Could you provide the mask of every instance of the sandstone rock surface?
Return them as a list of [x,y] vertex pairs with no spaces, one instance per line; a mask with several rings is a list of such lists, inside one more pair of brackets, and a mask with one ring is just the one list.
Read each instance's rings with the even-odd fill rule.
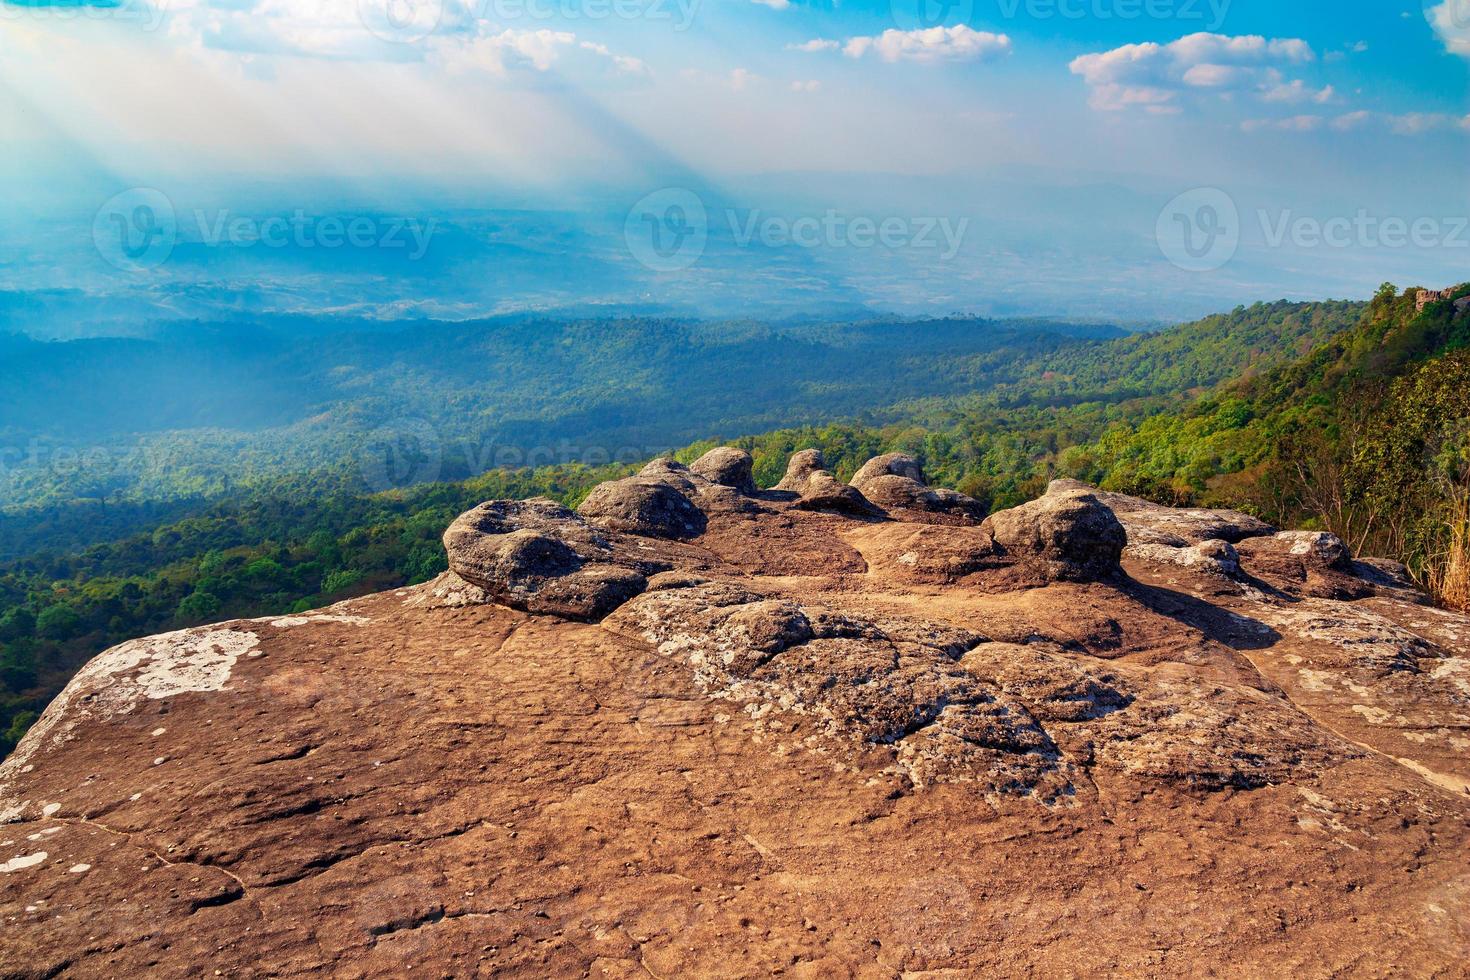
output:
[[854,486],[840,482],[827,470],[824,458],[819,450],[806,450],[793,455],[784,478],[774,489],[778,491],[794,493],[798,496],[792,506],[799,510],[826,511],[856,515],[871,515],[878,511]]
[[753,460],[749,453],[729,447],[719,447],[705,454],[690,466],[691,472],[713,483],[734,489],[745,495],[755,495],[757,489],[753,476]]
[[[1428,606],[1391,565],[1355,559],[1334,540],[1258,527],[1243,515],[1174,511],[1074,484],[976,526],[941,526],[910,510],[845,512],[800,506],[824,467],[808,455],[774,494],[745,487],[739,459],[727,453],[694,468],[659,460],[579,514],[549,501],[489,502],[461,517],[445,536],[452,571],[432,582],[300,615],[236,622],[135,641],[102,654],[83,670],[0,769],[0,969],[5,976],[949,977],[1054,975],[1463,976],[1470,949],[1470,618]],[[890,460],[861,478],[920,480]]]
[[982,525],[982,530],[990,534],[1001,552],[1020,562],[1034,564],[1045,578],[1058,581],[1103,578],[1116,571],[1128,539],[1124,527],[1111,509],[1089,488],[1059,488],[1054,486],[1044,497],[1013,509],[992,514]]
[[966,523],[979,523],[986,516],[982,505],[974,499],[951,490],[928,488],[919,460],[906,454],[896,453],[876,457],[860,468],[850,484],[869,501],[891,513],[906,511],[948,515]]

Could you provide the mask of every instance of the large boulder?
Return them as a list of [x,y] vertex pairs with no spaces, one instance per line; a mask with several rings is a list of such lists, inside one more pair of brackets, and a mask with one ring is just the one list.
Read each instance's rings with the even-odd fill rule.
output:
[[732,447],[721,447],[712,450],[702,456],[690,466],[691,473],[717,485],[732,488],[743,494],[754,495],[757,489],[753,476],[753,459],[749,453]]
[[836,479],[825,467],[825,461],[819,449],[800,451],[792,456],[785,476],[775,489],[779,491],[797,493],[797,498],[793,505],[797,509],[815,511],[832,511],[860,516],[877,515],[879,510],[857,489]]
[[698,537],[707,527],[707,517],[692,500],[672,484],[640,476],[604,483],[595,488],[578,509],[579,514],[597,526],[642,536],[682,540]]
[[890,453],[875,457],[860,467],[850,484],[862,491],[869,482],[882,477],[893,476],[905,478],[922,484],[926,482],[920,463],[915,457],[902,453]]
[[1048,581],[1088,581],[1113,577],[1121,572],[1120,560],[1127,538],[1124,528],[1112,511],[1091,492],[1078,489],[1059,489],[1022,506],[991,515],[982,525],[982,530],[988,532],[1002,555],[1020,564],[1032,566]]
[[986,515],[985,508],[978,501],[952,490],[927,487],[920,463],[913,457],[902,453],[890,453],[873,458],[863,465],[850,482],[868,501],[888,511],[911,511],[920,513],[949,515],[960,523],[979,523]]
[[496,501],[483,504],[460,516],[445,533],[444,540],[451,572],[498,603],[529,612],[583,620],[598,620],[647,588],[646,573],[659,569],[655,562],[642,566],[619,558],[607,538],[570,510],[550,500],[538,499],[521,502]]
[[798,499],[793,506],[798,509],[816,511],[832,511],[862,516],[876,513],[875,507],[858,491],[849,485],[842,483],[826,471],[818,471],[808,478]]
[[1061,479],[1050,483],[1048,494],[1072,491],[1090,493],[1115,513],[1127,532],[1129,546],[1160,545],[1175,548],[1185,548],[1215,540],[1236,544],[1246,539],[1276,534],[1275,528],[1253,516],[1234,510],[1166,507],[1141,498],[1100,490],[1077,480]]
[[1327,532],[1289,531],[1266,537],[1255,537],[1237,545],[1243,569],[1289,591],[1320,598],[1339,599],[1361,598],[1374,593],[1375,587],[1359,573],[1349,548],[1338,536]]
[[823,453],[818,449],[801,450],[793,455],[788,462],[786,473],[774,489],[785,492],[801,493],[807,482],[814,473],[827,471]]

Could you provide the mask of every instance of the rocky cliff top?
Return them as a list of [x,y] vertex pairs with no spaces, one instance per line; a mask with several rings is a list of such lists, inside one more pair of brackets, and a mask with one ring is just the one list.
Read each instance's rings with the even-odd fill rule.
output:
[[746,454],[723,448],[687,467],[664,459],[594,492],[576,512],[546,500],[489,502],[460,517],[444,536],[451,570],[434,582],[297,616],[232,623],[130,642],[88,664],[0,770],[0,975],[391,975],[880,977],[1058,972],[1462,975],[1470,950],[1470,619],[1431,607],[1391,563],[1359,561],[1331,534],[1278,531],[1242,513],[1170,509],[1062,480],[1036,502],[988,517],[966,496],[928,486],[914,458],[879,456],[844,485],[814,452],[799,453],[776,490],[757,490]]

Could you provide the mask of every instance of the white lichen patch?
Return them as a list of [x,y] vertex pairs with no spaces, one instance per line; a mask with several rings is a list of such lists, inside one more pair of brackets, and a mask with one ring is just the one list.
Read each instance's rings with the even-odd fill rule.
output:
[[48,858],[48,853],[43,851],[32,854],[15,857],[0,865],[0,873],[7,874],[37,866],[45,862]]
[[1390,722],[1393,717],[1390,712],[1381,708],[1358,704],[1352,706],[1352,710],[1363,717],[1371,725],[1384,725]]
[[432,581],[408,591],[408,595],[403,604],[408,607],[430,609],[446,608],[453,609],[487,604],[491,602],[490,596],[484,589],[465,580],[453,572],[445,572]]
[[367,625],[372,621],[366,617],[358,616],[327,614],[311,614],[307,615],[285,617],[269,620],[257,620],[257,622],[269,622],[269,625],[277,629],[289,629],[314,624],[323,624],[334,623],[361,626]]
[[1448,658],[1437,664],[1430,676],[1437,680],[1447,680],[1463,693],[1470,694],[1470,658],[1454,657]]
[[1422,637],[1398,625],[1386,617],[1349,603],[1326,600],[1306,600],[1288,608],[1264,602],[1256,612],[1260,619],[1285,635],[1293,635],[1336,647],[1350,654],[1352,666],[1375,670],[1383,670],[1413,664],[1422,658],[1433,658],[1436,654],[1431,644]]
[[[0,788],[13,779],[36,752],[69,740],[77,727],[86,721],[104,721],[131,714],[142,701],[169,698],[188,693],[206,693],[226,690],[237,660],[257,647],[260,641],[254,633],[231,629],[207,629],[176,632],[132,641],[106,651],[83,667],[32,728],[0,770]],[[15,808],[12,801],[0,799],[0,812],[9,813]]]

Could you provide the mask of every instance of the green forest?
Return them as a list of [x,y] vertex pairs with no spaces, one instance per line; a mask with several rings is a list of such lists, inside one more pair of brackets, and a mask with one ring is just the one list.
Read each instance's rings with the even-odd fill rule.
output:
[[[739,423],[718,419],[703,426],[710,436],[676,453],[688,461],[720,440],[751,450],[762,485],[776,483],[792,451],[820,447],[843,478],[877,452],[904,450],[920,456],[935,483],[955,487],[999,510],[1038,496],[1053,477],[1068,476],[1172,504],[1240,507],[1281,526],[1330,528],[1363,554],[1399,559],[1446,604],[1470,606],[1466,536],[1470,494],[1470,316],[1444,301],[1417,313],[1413,294],[1385,284],[1370,302],[1263,303],[1161,332],[1033,345],[986,353],[985,387],[966,385],[908,400],[896,398],[825,421],[731,438]],[[346,597],[428,580],[445,568],[440,536],[454,516],[484,499],[546,495],[574,505],[596,484],[637,468],[629,461],[494,469],[470,478],[369,494],[348,466],[264,477],[208,500],[144,501],[126,512],[116,538],[75,548],[67,526],[84,512],[55,511],[29,529],[52,546],[0,564],[0,747],[8,751],[76,669],[104,648],[131,638],[223,619],[306,610]],[[974,362],[956,376],[976,377]]]

